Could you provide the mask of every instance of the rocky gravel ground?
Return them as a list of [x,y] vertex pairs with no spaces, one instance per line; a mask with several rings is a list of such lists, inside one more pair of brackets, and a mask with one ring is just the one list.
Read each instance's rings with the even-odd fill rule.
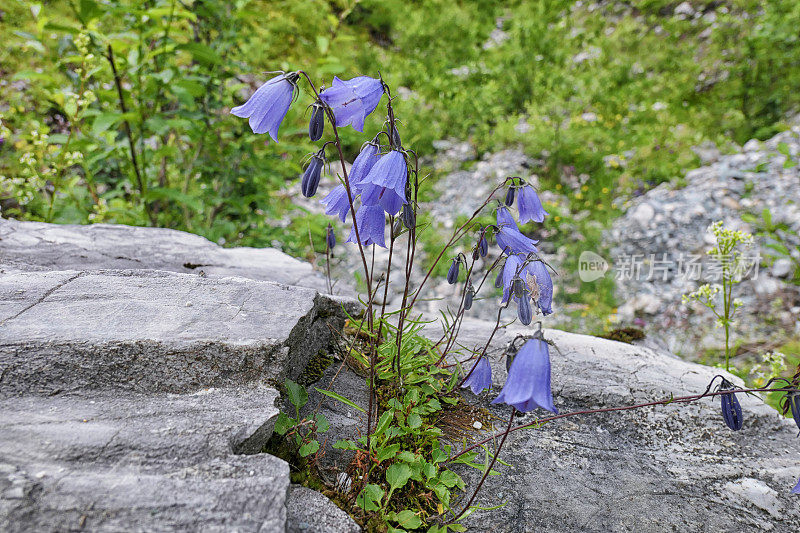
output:
[[[763,142],[751,139],[738,154],[722,155],[708,147],[698,149],[698,155],[705,159],[706,166],[687,172],[684,187],[663,184],[630,201],[625,212],[604,236],[611,251],[611,273],[617,277],[617,295],[622,304],[617,311],[621,321],[642,324],[650,335],[659,339],[672,351],[690,357],[704,349],[722,345],[721,330],[715,327],[709,312],[683,305],[680,297],[703,283],[716,281],[715,272],[705,253],[716,242],[707,227],[721,219],[727,227],[753,233],[756,241],[747,255],[756,260],[750,273],[733,294],[742,300],[741,318],[734,327],[736,335],[754,343],[800,333],[800,286],[791,282],[800,259],[800,174],[795,163],[800,153],[800,125]],[[763,210],[771,212],[772,224],[781,226],[776,236],[763,235]],[[789,255],[776,254],[774,246],[780,242],[790,251]],[[690,267],[692,260],[703,268]]]

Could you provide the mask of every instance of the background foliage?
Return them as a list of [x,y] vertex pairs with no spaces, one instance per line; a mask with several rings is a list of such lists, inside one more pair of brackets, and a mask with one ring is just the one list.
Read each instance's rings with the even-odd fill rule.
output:
[[[430,155],[433,141],[450,137],[470,140],[480,153],[516,144],[543,163],[537,171],[546,188],[567,193],[569,209],[550,220],[551,241],[568,245],[576,231],[591,243],[616,213],[621,200],[666,180],[677,180],[699,162],[691,148],[709,140],[723,147],[755,137],[764,139],[780,129],[785,116],[798,110],[800,73],[800,4],[793,0],[693,2],[693,16],[675,15],[676,2],[649,0],[595,3],[567,1],[323,0],[195,0],[80,0],[45,2],[10,0],[3,6],[0,96],[4,141],[0,149],[0,198],[3,216],[68,223],[110,222],[182,228],[228,245],[277,245],[298,256],[310,252],[309,235],[321,244],[325,219],[296,212],[286,186],[301,174],[300,161],[308,150],[301,104],[290,109],[277,147],[249,133],[246,122],[228,115],[229,108],[242,102],[273,70],[303,68],[315,79],[381,73],[392,87],[401,87],[396,107],[403,126],[404,144]],[[363,138],[348,128],[345,139],[351,159]],[[380,118],[371,118],[366,131],[378,129]]]

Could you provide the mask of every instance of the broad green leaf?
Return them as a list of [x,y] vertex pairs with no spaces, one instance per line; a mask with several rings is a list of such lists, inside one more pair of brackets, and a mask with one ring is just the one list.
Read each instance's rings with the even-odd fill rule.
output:
[[394,513],[393,519],[403,528],[412,530],[418,528],[422,525],[422,521],[413,511],[409,510],[403,510],[398,513]]
[[390,493],[404,486],[408,481],[412,474],[412,470],[406,463],[396,463],[389,467],[386,472],[386,479],[390,486]]
[[314,418],[316,423],[316,431],[319,433],[323,433],[327,432],[330,426],[328,421],[324,414],[316,414]]
[[395,457],[400,448],[400,443],[387,446],[383,447],[376,450],[376,456],[379,461],[383,461]]
[[320,446],[319,442],[315,440],[311,440],[311,441],[307,443],[300,447],[299,451],[300,457],[306,457],[314,453],[316,453]]
[[384,490],[379,485],[373,484],[367,484],[357,497],[356,500],[357,505],[362,509],[366,511],[378,511],[380,508],[380,502],[384,495]]
[[366,413],[366,410],[359,406],[357,404],[341,395],[332,391],[322,390],[324,389],[315,388],[318,392],[322,394],[330,397],[340,401],[353,408],[363,413]]
[[92,134],[96,136],[106,131],[119,121],[122,117],[122,113],[110,112],[105,112],[96,116],[92,125]]
[[419,428],[422,424],[422,420],[420,416],[416,413],[411,412],[407,419],[408,426],[413,429]]
[[347,450],[356,450],[360,449],[356,443],[350,440],[338,440],[332,447],[336,449]]
[[290,402],[298,409],[303,407],[308,402],[308,395],[304,387],[289,379],[286,379],[285,384]]
[[287,416],[285,413],[281,412],[276,419],[274,427],[274,431],[280,435],[284,435],[288,430],[296,424],[295,420]]

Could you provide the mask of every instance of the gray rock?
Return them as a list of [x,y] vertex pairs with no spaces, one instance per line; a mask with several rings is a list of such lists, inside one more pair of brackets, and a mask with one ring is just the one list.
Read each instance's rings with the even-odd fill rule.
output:
[[287,513],[287,533],[357,533],[362,530],[349,516],[326,497],[318,492],[304,487],[294,485],[290,490],[286,505]]
[[75,225],[61,225],[0,219],[0,265],[27,270],[152,269],[184,273],[202,273],[209,276],[238,276],[312,288],[325,292],[325,281],[310,265],[271,248],[223,248],[200,236],[170,229],[101,224],[85,226]]
[[263,447],[267,433],[261,430],[277,413],[274,403],[277,393],[270,388],[208,389],[185,395],[100,392],[39,397],[5,398],[0,407],[0,530],[9,532],[36,531],[284,531],[286,522],[286,499],[289,486],[289,467],[284,461],[266,454],[238,455],[245,447]]
[[318,350],[326,346],[331,335],[329,326],[340,328],[344,321],[343,305],[353,311],[353,302],[320,295],[315,290],[241,278],[204,278],[197,275],[155,271],[45,272],[16,272],[0,277],[0,361],[4,377],[3,396],[19,393],[55,393],[69,390],[104,389],[147,391],[190,392],[200,387],[234,385],[250,382],[282,381],[287,374],[295,378]]
[[794,270],[794,264],[792,260],[788,258],[784,257],[776,260],[771,269],[771,275],[777,278],[788,278],[793,274]]
[[[495,465],[502,475],[489,477],[475,502],[482,506],[508,504],[494,511],[475,511],[464,523],[472,531],[685,531],[788,531],[800,529],[800,510],[791,489],[800,475],[800,445],[795,424],[755,398],[739,395],[746,423],[740,432],[732,432],[722,423],[718,399],[707,399],[688,405],[671,405],[614,413],[579,416],[550,423],[537,430],[523,430],[512,433],[499,457],[512,466]],[[671,355],[636,346],[554,330],[545,330],[545,336],[557,346],[551,349],[553,394],[557,408],[563,412],[625,405],[702,392],[715,374],[721,373],[737,384],[741,380],[720,370],[679,360]],[[510,327],[497,333],[490,349],[495,389],[486,397],[467,396],[487,407],[486,400],[494,399],[507,374],[501,352],[517,334],[532,334],[531,328]],[[462,328],[461,343],[469,347],[487,338],[494,324],[467,319]],[[472,468],[461,471],[473,488],[478,477]],[[549,413],[537,412],[523,417],[520,422],[530,422]],[[507,419],[509,408],[495,408],[494,413]],[[503,423],[499,421],[493,431],[499,431]]]

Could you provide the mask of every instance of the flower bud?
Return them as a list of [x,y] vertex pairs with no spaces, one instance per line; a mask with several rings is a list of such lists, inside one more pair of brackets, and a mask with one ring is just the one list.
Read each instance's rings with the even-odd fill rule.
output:
[[401,214],[401,218],[404,225],[409,229],[414,229],[416,222],[416,215],[412,206],[411,203],[405,203],[403,207]]
[[403,229],[403,225],[400,217],[396,218],[395,219],[392,228],[392,234],[394,238],[396,238],[401,234]]
[[522,299],[525,295],[525,284],[523,280],[519,277],[515,277],[512,281],[512,289],[515,297]]
[[522,324],[526,325],[530,325],[533,316],[532,311],[531,303],[529,298],[525,295],[525,296],[520,298],[518,302],[518,316]]
[[326,236],[326,243],[329,250],[332,250],[336,245],[336,238],[334,230],[332,226],[328,224]]
[[322,168],[324,163],[324,154],[321,150],[313,156],[303,175],[301,183],[302,194],[309,198],[314,196],[318,187],[321,177]]
[[467,290],[464,300],[464,311],[471,309],[475,293],[473,288],[471,284]]
[[723,418],[727,426],[732,430],[737,431],[741,429],[743,424],[743,418],[740,404],[734,393],[721,394],[721,406]]
[[500,269],[496,277],[495,282],[494,284],[495,288],[502,288],[503,286],[503,269]]
[[390,133],[392,141],[392,145],[393,144],[395,148],[397,148],[401,147],[401,139],[398,131],[396,127],[397,126],[392,125],[391,131]]
[[800,391],[792,391],[787,396],[787,400],[789,403],[791,410],[792,416],[799,429],[800,427]]
[[457,283],[460,267],[460,263],[458,258],[454,258],[450,267],[447,274],[447,281],[450,285]]
[[323,105],[319,102],[313,103],[313,108],[309,125],[309,136],[311,141],[318,141],[322,136],[324,131],[325,117],[325,113]]
[[481,257],[485,257],[488,253],[488,242],[485,236],[485,234],[482,234],[478,244],[479,251]]
[[514,202],[515,196],[515,189],[513,186],[508,189],[507,194],[505,200],[505,204],[508,206],[512,206]]

